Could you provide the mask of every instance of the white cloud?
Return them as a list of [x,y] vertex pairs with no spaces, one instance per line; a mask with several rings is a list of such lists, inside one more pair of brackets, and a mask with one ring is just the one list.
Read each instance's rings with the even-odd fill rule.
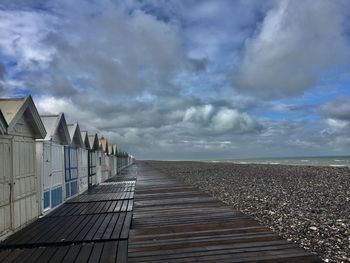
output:
[[57,21],[54,16],[48,14],[28,11],[19,11],[15,10],[9,11],[0,10],[0,47],[1,51],[9,56],[14,57],[19,64],[20,68],[27,69],[31,67],[36,67],[41,64],[45,64],[50,61],[55,51],[53,47],[41,43],[50,32],[50,28],[52,28]]
[[328,70],[342,67],[349,57],[349,46],[344,31],[344,25],[347,18],[346,10],[350,9],[349,2],[341,1],[322,0],[318,1],[308,0],[302,2],[285,0],[277,1],[278,6],[268,12],[256,36],[246,41],[244,57],[235,76],[235,85],[239,90],[252,93],[265,98],[274,98],[282,96],[295,96],[316,85]]
[[256,121],[251,118],[247,113],[241,113],[236,110],[232,109],[226,109],[224,108],[217,112],[217,113],[212,119],[212,124],[214,128],[215,129],[221,132],[249,132],[256,131],[258,126]]
[[211,105],[205,105],[203,106],[191,107],[186,110],[183,119],[183,121],[188,122],[194,121],[197,122],[207,122],[211,116],[214,110],[214,107]]

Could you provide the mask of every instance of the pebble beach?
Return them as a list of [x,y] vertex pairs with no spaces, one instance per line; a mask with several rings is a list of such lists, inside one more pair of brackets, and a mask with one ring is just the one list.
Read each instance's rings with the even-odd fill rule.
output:
[[160,161],[148,161],[147,163],[156,169],[179,179],[190,185],[195,186],[236,209],[250,215],[282,236],[319,256],[326,262],[350,262],[350,167],[327,167],[257,164],[209,163],[204,162]]

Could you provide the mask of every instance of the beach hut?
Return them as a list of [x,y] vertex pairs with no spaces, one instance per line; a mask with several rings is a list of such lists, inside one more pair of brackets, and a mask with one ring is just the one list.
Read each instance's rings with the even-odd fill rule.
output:
[[79,177],[78,168],[78,160],[79,148],[85,147],[82,140],[81,135],[80,129],[78,123],[73,124],[69,124],[67,125],[71,141],[70,145],[65,146],[64,152],[65,168],[65,177],[66,199],[70,198],[78,194],[78,175]]
[[97,176],[99,168],[99,159],[98,155],[99,151],[99,143],[98,136],[96,133],[90,134],[88,133],[89,146],[88,153],[88,168],[89,166],[88,173],[88,186],[91,187],[97,184],[98,180],[97,181]]
[[46,131],[32,99],[31,96],[25,98],[13,99],[0,99],[0,110],[2,113],[1,120],[0,151],[0,239],[2,239],[8,234],[21,228],[39,216],[39,208],[38,201],[40,194],[38,187],[38,176],[36,171],[35,150],[35,139],[43,139],[46,135]]
[[87,131],[81,131],[81,135],[83,142],[83,147],[79,148],[78,149],[78,166],[79,186],[79,193],[81,193],[87,190],[88,188],[88,168],[89,170],[88,163],[88,151],[90,147],[88,137]]
[[41,200],[40,204],[42,213],[47,212],[61,204],[63,202],[64,194],[65,171],[64,166],[64,145],[70,145],[70,138],[64,114],[61,113],[57,115],[42,115],[40,116],[47,132],[45,139],[36,139],[36,154],[37,170],[41,180],[40,183]]
[[108,144],[108,140],[104,137],[103,136],[99,139],[100,147],[100,151],[101,151],[100,155],[101,173],[101,182],[104,182],[109,176],[109,165],[108,148],[109,150]]
[[114,177],[117,173],[117,151],[118,153],[117,145],[115,144],[112,145],[114,154],[113,162],[114,162],[113,166],[114,170],[113,170],[112,174]]

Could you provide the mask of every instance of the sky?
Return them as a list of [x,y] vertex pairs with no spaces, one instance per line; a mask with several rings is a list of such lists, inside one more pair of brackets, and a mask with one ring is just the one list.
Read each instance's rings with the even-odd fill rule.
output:
[[81,128],[99,133],[139,159],[183,160],[302,156],[350,155],[350,1],[344,0],[266,0],[200,0],[142,0],[0,0],[0,97],[21,97],[31,94],[41,114],[64,112],[68,122],[78,122]]

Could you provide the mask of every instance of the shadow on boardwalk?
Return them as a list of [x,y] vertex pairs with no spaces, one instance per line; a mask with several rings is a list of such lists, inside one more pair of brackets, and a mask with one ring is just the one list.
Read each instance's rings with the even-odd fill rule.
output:
[[37,220],[23,229],[11,236],[0,244],[0,262],[98,262],[127,262],[128,238],[132,218],[133,200],[137,171],[137,166],[134,165],[123,171],[121,175],[114,177],[84,193],[68,201],[47,215]]

